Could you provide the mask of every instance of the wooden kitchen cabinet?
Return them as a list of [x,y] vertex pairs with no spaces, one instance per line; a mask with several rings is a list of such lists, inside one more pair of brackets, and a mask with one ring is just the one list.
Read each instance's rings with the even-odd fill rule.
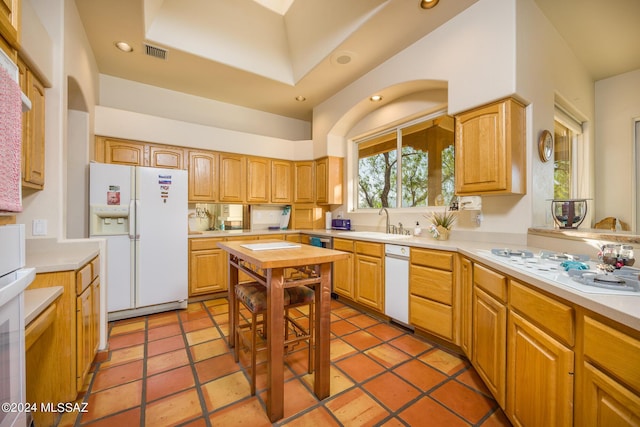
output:
[[454,274],[455,254],[450,252],[438,251],[412,247],[410,252],[409,289],[409,320],[412,325],[443,338],[454,343],[457,330],[454,320],[454,301],[455,297]]
[[196,151],[190,150],[188,153],[188,177],[189,181],[188,188],[188,198],[189,202],[201,203],[202,202],[213,202],[217,201],[218,180],[217,176],[218,166],[218,156],[215,152],[205,151]]
[[30,100],[32,105],[31,110],[24,112],[23,117],[22,136],[23,140],[22,149],[22,162],[21,166],[22,184],[23,187],[39,190],[43,189],[45,182],[45,89],[43,84],[39,79],[19,57],[18,64],[21,90],[25,93]]
[[460,338],[459,340],[460,346],[466,356],[471,360],[473,359],[472,331],[473,283],[473,263],[469,258],[462,257],[460,258],[458,279],[460,296]]
[[314,161],[299,161],[294,163],[294,203],[315,203],[315,197],[314,192],[315,186]]
[[335,157],[325,157],[315,161],[316,198],[316,203],[321,204],[343,204],[343,158]]
[[477,372],[492,393],[499,405],[504,409],[506,396],[506,365],[507,311],[506,301],[507,293],[507,278],[499,273],[479,265],[475,263],[473,270],[474,289],[473,294],[473,357],[471,361]]
[[148,165],[147,159],[148,155],[148,147],[146,143],[141,142],[112,138],[100,137],[96,137],[96,147],[95,154],[96,160],[111,164],[119,164],[131,166],[144,166]]
[[21,4],[21,0],[0,0],[0,34],[5,41],[14,49],[19,50],[20,48],[20,29],[21,21],[20,16]]
[[382,313],[384,312],[384,245],[380,243],[357,241],[355,242],[354,275],[354,293],[356,302]]
[[270,203],[271,177],[271,162],[268,158],[254,157],[250,156],[246,158],[247,166],[247,192],[246,201],[250,203]]
[[455,116],[455,135],[456,195],[509,194],[526,194],[526,155],[525,106],[511,97],[504,100],[474,109]]
[[292,175],[293,163],[289,161],[272,159],[271,162],[271,203],[287,204],[291,203],[293,199],[292,195],[293,183]]
[[349,253],[349,258],[333,262],[333,292],[341,296],[343,296],[353,300],[355,299],[354,290],[354,240],[335,238],[333,240],[333,249]]
[[584,353],[580,373],[582,381],[576,381],[579,396],[576,403],[576,425],[592,427],[625,426],[640,426],[640,358],[640,333],[621,326],[607,319],[603,319],[596,315],[587,314],[583,318],[583,330],[582,334]]
[[189,240],[189,297],[224,291],[228,290],[227,279],[227,259],[226,252],[221,249],[217,246],[217,242],[222,242],[224,238],[193,238]]
[[246,198],[246,160],[244,156],[225,153],[219,153],[219,202],[244,203]]
[[185,163],[184,159],[185,155],[184,149],[176,147],[155,145],[148,145],[149,155],[149,166],[152,167],[172,169],[185,169]]
[[76,390],[81,390],[88,374],[97,351],[99,340],[100,293],[99,262],[99,258],[95,258],[76,273],[76,386]]

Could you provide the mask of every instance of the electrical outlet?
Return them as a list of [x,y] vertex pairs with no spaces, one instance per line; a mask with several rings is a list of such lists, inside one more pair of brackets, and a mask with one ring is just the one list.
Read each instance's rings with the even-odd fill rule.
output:
[[33,220],[32,227],[32,235],[37,236],[43,236],[47,235],[47,220],[45,219],[35,219],[37,220]]

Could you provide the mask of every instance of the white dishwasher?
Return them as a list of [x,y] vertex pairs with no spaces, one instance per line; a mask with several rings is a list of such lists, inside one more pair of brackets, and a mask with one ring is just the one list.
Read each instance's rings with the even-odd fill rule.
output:
[[408,327],[409,323],[408,312],[409,302],[409,261],[410,247],[391,244],[385,244],[385,314],[392,319],[401,323]]

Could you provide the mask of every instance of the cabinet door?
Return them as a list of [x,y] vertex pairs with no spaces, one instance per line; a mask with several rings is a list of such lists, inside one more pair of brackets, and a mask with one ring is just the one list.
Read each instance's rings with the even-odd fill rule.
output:
[[338,239],[334,237],[333,244],[334,249],[349,253],[349,258],[333,262],[333,289],[335,293],[351,299],[355,299],[354,294],[354,258],[353,251],[354,245],[352,240]]
[[189,295],[192,296],[227,290],[226,263],[227,259],[226,252],[221,249],[210,249],[206,250],[192,251],[190,255],[190,268],[189,275],[190,290]]
[[456,183],[456,194],[509,193],[524,194],[526,189],[524,114],[524,106],[512,99],[507,99],[456,116],[455,145]]
[[91,355],[93,350],[92,335],[92,288],[90,285],[76,300],[76,348],[77,352],[76,359],[76,382],[77,390],[81,390],[86,375],[89,371],[92,359]]
[[42,190],[45,180],[44,170],[45,166],[45,97],[44,86],[32,72],[26,69],[26,93],[32,104],[32,109],[23,114],[24,125],[23,126],[23,163],[22,168],[23,186]]
[[188,170],[189,182],[188,198],[190,202],[213,202],[217,200],[217,190],[218,186],[217,177],[217,154],[212,152],[189,151],[189,166]]
[[15,49],[20,49],[19,38],[20,18],[20,14],[19,10],[20,6],[20,0],[0,0],[0,35]]
[[507,310],[505,305],[475,286],[473,300],[473,365],[501,407],[505,408],[506,352],[506,334]]
[[342,204],[343,159],[335,157],[326,157],[315,161],[316,201],[319,204]]
[[294,203],[315,203],[314,190],[314,161],[303,161],[301,162],[295,162],[294,187]]
[[246,162],[243,156],[228,154],[224,153],[219,156],[220,173],[219,174],[219,198],[221,202],[230,202],[245,203],[246,172]]
[[324,204],[328,203],[328,185],[327,181],[328,167],[328,159],[324,158],[315,161],[315,168],[316,190],[316,202],[320,204]]
[[524,426],[534,426],[557,427],[573,425],[573,393],[574,353],[559,342],[525,319],[512,311],[508,317],[508,340],[509,344],[507,358],[508,364],[506,413],[515,425]]
[[156,146],[151,145],[149,148],[149,165],[152,167],[175,169],[184,169],[184,150],[176,147]]
[[271,203],[292,203],[292,162],[281,160],[271,160]]
[[247,157],[247,202],[260,203],[268,203],[270,200],[271,174],[270,165],[270,160],[265,158],[253,157]]
[[132,166],[146,166],[145,161],[145,151],[146,147],[144,143],[140,143],[131,141],[124,141],[112,139],[104,139],[104,148],[105,152],[104,159],[105,163],[116,164],[120,164]]
[[90,355],[90,359],[89,363],[91,363],[95,356],[98,350],[100,342],[100,301],[101,303],[100,294],[100,279],[101,278],[97,277],[92,284],[92,300],[91,323],[92,347]]
[[375,309],[381,312],[384,312],[384,288],[383,279],[384,275],[383,266],[383,259],[361,254],[356,254],[355,259],[355,299],[357,302]]
[[460,299],[460,318],[461,322],[460,329],[460,347],[469,359],[472,359],[472,325],[473,281],[473,264],[468,258],[461,258],[459,279],[461,296]]
[[592,427],[627,426],[631,427],[640,425],[640,397],[586,361],[583,368],[583,410],[578,412],[576,425]]

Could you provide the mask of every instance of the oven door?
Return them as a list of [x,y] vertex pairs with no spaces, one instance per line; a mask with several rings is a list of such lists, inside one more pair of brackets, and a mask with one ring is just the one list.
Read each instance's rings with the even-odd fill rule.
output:
[[24,405],[26,397],[25,384],[25,340],[24,336],[23,293],[21,292],[0,306],[0,401],[3,406],[0,412],[0,427],[19,426],[26,426],[26,415]]

